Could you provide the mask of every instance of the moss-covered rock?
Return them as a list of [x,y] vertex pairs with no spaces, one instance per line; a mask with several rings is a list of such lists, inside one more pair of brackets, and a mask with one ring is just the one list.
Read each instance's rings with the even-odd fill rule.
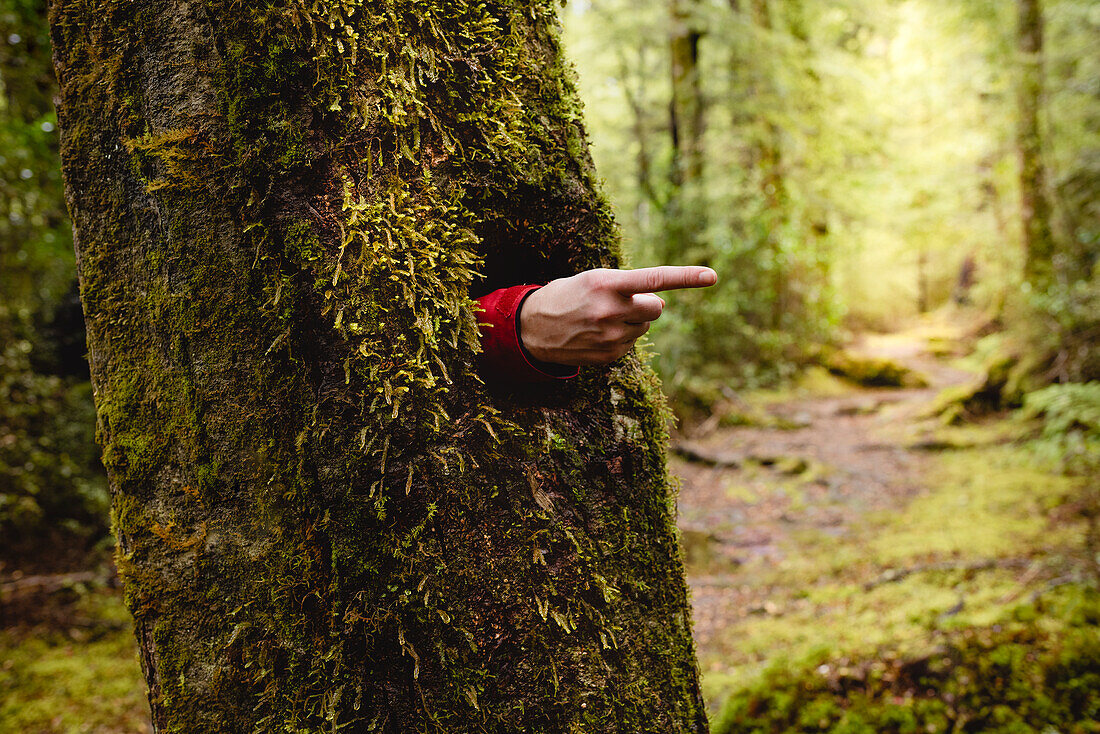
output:
[[930,414],[939,416],[945,424],[955,424],[997,412],[1020,407],[1027,392],[1036,386],[1035,364],[1032,360],[1023,358],[1005,346],[1003,341],[995,340],[996,346],[990,350],[981,363],[981,371],[968,382],[944,389],[937,395],[930,408]]
[[833,374],[867,387],[925,387],[928,383],[927,378],[897,362],[886,358],[860,354],[847,350],[826,350],[820,358],[823,365]]

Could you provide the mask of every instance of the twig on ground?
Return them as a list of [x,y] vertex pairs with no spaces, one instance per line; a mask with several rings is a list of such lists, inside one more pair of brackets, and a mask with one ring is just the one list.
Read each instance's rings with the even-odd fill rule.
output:
[[0,583],[0,600],[9,601],[18,597],[35,593],[53,593],[77,584],[98,582],[106,583],[111,579],[98,570],[67,574],[39,575],[26,577]]
[[749,463],[754,463],[764,466],[774,466],[791,459],[802,462],[803,466],[808,465],[806,461],[798,458],[779,455],[763,454],[746,454],[711,451],[690,443],[680,442],[672,445],[671,449],[674,453],[688,461],[718,468],[740,468]]
[[901,581],[913,574],[938,571],[977,571],[990,570],[996,568],[1022,568],[1027,566],[1031,561],[1025,558],[1014,558],[1012,559],[990,559],[968,562],[954,561],[920,564],[906,568],[889,570],[863,585],[864,591],[870,591],[882,585]]
[[743,457],[728,453],[714,453],[691,444],[681,442],[672,445],[671,450],[679,456],[689,461],[722,468],[739,468],[743,463]]
[[1051,580],[1044,587],[1033,592],[1030,598],[1030,602],[1034,604],[1044,595],[1056,588],[1078,582],[1081,580],[1073,575],[1065,575]]

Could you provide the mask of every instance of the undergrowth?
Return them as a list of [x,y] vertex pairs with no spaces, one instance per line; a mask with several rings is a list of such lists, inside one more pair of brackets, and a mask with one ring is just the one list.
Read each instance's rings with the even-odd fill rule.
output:
[[144,734],[150,731],[149,708],[129,616],[118,594],[108,590],[69,591],[78,598],[72,605],[60,610],[68,620],[68,624],[21,625],[0,629],[0,734]]
[[1028,429],[1029,441],[997,444],[981,441],[933,456],[924,476],[925,489],[896,511],[869,514],[842,536],[793,536],[776,568],[745,566],[737,572],[743,583],[767,590],[772,611],[743,619],[725,632],[716,652],[703,660],[709,699],[723,701],[714,723],[714,734],[769,734],[783,732],[830,732],[836,734],[974,732],[1087,734],[1100,731],[1100,593],[1097,471],[1100,443],[1100,390],[1093,384],[1055,385],[1029,394],[1015,420],[998,420],[969,427],[976,435],[1003,436],[1007,427]]
[[1014,608],[998,623],[981,627],[967,627],[930,634],[927,654],[901,658],[888,648],[862,658],[840,660],[820,655],[807,657],[795,664],[775,663],[752,685],[733,694],[714,727],[714,734],[762,734],[774,732],[825,732],[855,734],[936,732],[1073,733],[1100,732],[1100,635],[1100,596],[1095,589],[1072,587]]
[[1056,384],[1031,393],[1025,397],[1021,418],[1043,418],[1041,440],[1037,442],[1037,449],[1049,459],[1056,461],[1064,472],[1084,476],[1094,476],[1100,468],[1100,381],[1085,383]]

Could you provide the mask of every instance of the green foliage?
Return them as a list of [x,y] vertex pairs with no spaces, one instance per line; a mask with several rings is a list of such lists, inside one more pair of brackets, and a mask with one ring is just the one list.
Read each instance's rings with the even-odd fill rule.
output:
[[1100,262],[1089,278],[1064,278],[1052,284],[1046,290],[1029,294],[1020,308],[1020,318],[1011,325],[1032,365],[1032,369],[1043,381],[1080,382],[1100,380],[1100,275]]
[[59,163],[57,121],[53,107],[54,83],[45,2],[38,0],[3,0],[0,4],[0,293],[5,305],[25,307],[36,313],[47,312],[66,294],[74,280],[71,228],[65,206]]
[[58,534],[94,541],[106,534],[108,496],[94,441],[95,416],[82,355],[83,325],[68,304],[75,287],[71,227],[64,202],[58,156],[57,119],[52,105],[56,89],[52,68],[45,3],[37,0],[6,0],[0,3],[0,553],[11,553]]
[[888,649],[866,657],[838,659],[820,654],[770,665],[757,682],[732,696],[712,729],[717,734],[777,734],[789,732],[830,732],[834,734],[915,734],[919,732],[990,732],[1004,734],[1049,731],[1085,733],[1100,731],[1100,700],[1094,694],[1100,684],[1100,638],[1095,633],[1100,620],[1100,596],[1096,591],[1077,587],[1051,602],[1043,600],[1017,607],[996,624],[935,633],[925,654],[904,656]]
[[43,537],[58,529],[96,540],[105,533],[109,499],[96,445],[91,440],[94,430],[95,416],[91,401],[90,387],[86,381],[40,374],[33,369],[30,358],[35,346],[28,335],[27,321],[0,304],[0,539],[0,550],[9,551],[35,537]]
[[973,358],[981,374],[970,383],[945,390],[938,399],[935,410],[948,422],[984,415],[990,412],[1021,407],[1028,393],[1053,382],[1072,392],[1072,385],[1100,380],[1100,344],[1095,337],[1100,331],[1100,278],[1095,275],[1090,279],[1057,280],[1041,291],[1033,291],[1024,282],[1022,292],[1009,298],[1004,307],[1008,326],[1004,332],[992,334],[978,341]]
[[1045,418],[1044,435],[1051,438],[1078,433],[1084,438],[1091,441],[1100,440],[1100,382],[1092,382],[1084,384],[1064,384],[1052,385],[1029,394],[1025,399],[1025,414],[1033,417],[1041,415]]
[[576,7],[566,21],[570,44],[581,57],[580,70],[595,141],[594,155],[618,209],[634,266],[690,262],[712,266],[720,272],[719,285],[702,293],[669,293],[666,314],[653,327],[657,367],[679,405],[696,402],[719,385],[765,385],[790,377],[807,359],[809,345],[830,339],[839,313],[827,274],[828,228],[814,182],[804,172],[802,152],[808,130],[819,122],[820,109],[813,94],[818,86],[804,27],[794,19],[778,18],[770,30],[746,12],[732,12],[725,4],[685,3],[690,24],[701,31],[698,76],[709,107],[703,144],[707,159],[701,180],[679,185],[673,167],[673,144],[668,132],[669,67],[666,10],[663,4],[606,0]]
[[1054,207],[1053,237],[1054,249],[1047,267],[1052,277],[1041,282],[1023,283],[1023,295],[1010,297],[1007,310],[1013,319],[1007,325],[1015,340],[1020,365],[1016,372],[1029,376],[1037,384],[1100,380],[1100,210],[1097,203],[1100,198],[1100,64],[1095,53],[1081,52],[1092,44],[1100,31],[1100,15],[1094,3],[1077,0],[1051,0],[1043,4],[1045,43],[1043,84],[1046,90],[1043,156],[1051,178],[1050,194]]
[[1100,381],[1081,384],[1056,384],[1028,394],[1024,400],[1024,405],[1020,413],[1023,418],[1043,417],[1042,440],[1039,445],[1042,454],[1056,460],[1064,470],[1074,474],[1096,478],[1100,471]]
[[[1048,0],[1044,5],[1047,40],[1046,72],[1049,154],[1056,208],[1060,216],[1060,254],[1058,266],[1069,282],[1088,278],[1088,273],[1100,260],[1100,55],[1084,51],[1093,47],[1100,30],[1100,9],[1091,0]],[[1095,294],[1097,288],[1094,274],[1092,289]],[[1097,311],[1093,310],[1094,325]]]
[[[574,5],[567,34],[578,58],[595,143],[594,153],[620,215],[635,265],[699,261],[720,270],[720,284],[704,293],[670,294],[668,311],[653,329],[660,372],[680,403],[698,402],[710,389],[704,383],[765,384],[787,377],[812,353],[808,343],[830,341],[841,318],[856,327],[889,328],[908,315],[956,300],[998,310],[1020,287],[1023,266],[1014,89],[1017,74],[1014,4],[936,0],[813,2],[682,2],[700,36],[697,63],[705,109],[703,178],[683,193],[675,187],[668,107],[670,78],[666,3],[598,0]],[[1094,4],[1083,0],[1050,0],[1043,5],[1047,23],[1042,136],[1055,207],[1059,284],[1036,299],[1034,341],[1022,340],[1012,356],[1025,371],[1061,381],[1095,379],[1096,286],[1089,274],[1098,257],[1100,68],[1091,50],[1100,20]],[[976,280],[972,294],[959,280]]]

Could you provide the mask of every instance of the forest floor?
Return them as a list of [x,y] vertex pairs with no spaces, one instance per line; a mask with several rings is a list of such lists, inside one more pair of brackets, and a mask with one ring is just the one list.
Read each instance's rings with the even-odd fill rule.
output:
[[1013,604],[1060,585],[1073,556],[1084,551],[1085,523],[1060,509],[1075,494],[1076,482],[1037,465],[1022,439],[1027,427],[1007,415],[964,426],[946,426],[932,408],[941,390],[973,380],[976,372],[952,350],[965,351],[968,326],[940,314],[891,335],[863,334],[848,347],[853,353],[889,359],[926,378],[921,388],[865,388],[812,369],[793,390],[744,396],[745,425],[710,426],[675,441],[670,471],[680,479],[679,513],[705,698],[714,715],[729,694],[756,680],[769,665],[812,666],[822,675],[844,676],[855,659],[918,657],[934,647],[941,631],[995,623]]
[[[889,358],[928,378],[924,388],[863,388],[814,368],[786,392],[757,392],[736,399],[737,410],[674,440],[671,470],[680,480],[679,510],[705,695],[714,715],[728,695],[754,682],[768,666],[812,664],[817,672],[843,674],[850,660],[871,654],[897,658],[921,653],[941,630],[992,623],[1016,601],[1045,593],[1063,581],[1068,560],[1083,547],[1084,523],[1061,509],[1074,491],[1074,481],[1037,465],[1023,443],[1019,423],[1004,416],[965,426],[946,426],[929,412],[938,391],[971,379],[972,373],[951,353],[966,344],[966,326],[952,320],[929,319],[893,335],[862,335],[849,347],[852,352]],[[0,642],[0,733],[73,732],[132,734],[150,731],[141,676],[129,622],[109,564],[60,576],[0,572]]]
[[[934,360],[910,332],[887,336],[863,335],[853,347],[868,356],[888,357],[930,378],[928,387],[861,389],[819,371],[791,394],[763,394],[750,397],[780,424],[772,426],[740,426],[714,430],[704,437],[682,442],[678,448],[691,459],[672,458],[672,473],[680,479],[679,523],[688,553],[697,643],[704,653],[741,620],[756,615],[777,616],[784,589],[752,583],[758,574],[802,561],[801,553],[826,551],[830,537],[840,545],[871,512],[898,512],[920,493],[930,458],[913,422],[941,389],[964,383],[972,374]],[[810,536],[814,543],[801,543]]]

